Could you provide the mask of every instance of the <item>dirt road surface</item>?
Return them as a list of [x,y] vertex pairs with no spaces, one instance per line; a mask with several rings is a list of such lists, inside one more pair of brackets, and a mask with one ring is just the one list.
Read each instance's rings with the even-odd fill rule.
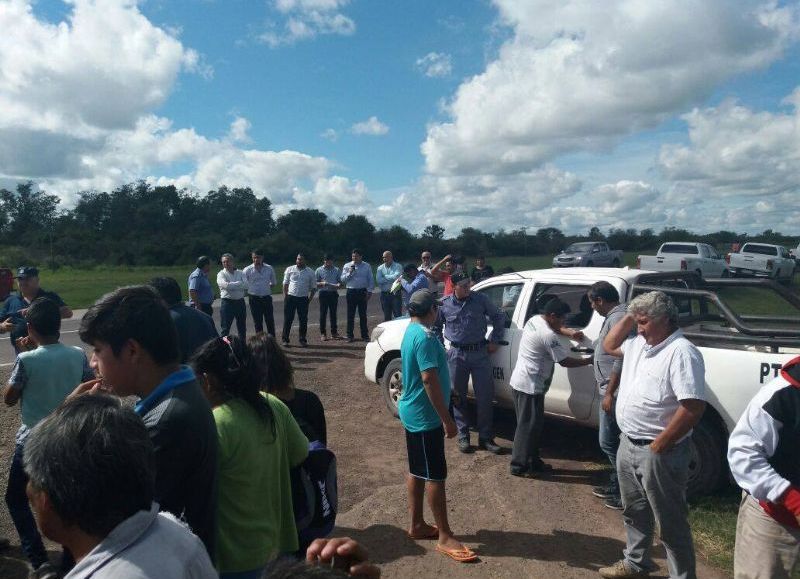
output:
[[[483,578],[598,577],[597,569],[620,558],[625,539],[619,511],[611,511],[589,493],[592,485],[601,483],[603,459],[597,448],[595,431],[547,420],[543,443],[543,455],[557,470],[545,480],[516,479],[508,474],[509,455],[496,456],[483,452],[467,455],[459,454],[453,441],[446,443],[449,474],[447,485],[450,522],[459,537],[478,552],[481,561],[473,564],[459,564],[434,551],[435,541],[413,541],[406,537],[407,503],[404,480],[407,468],[403,430],[399,422],[387,412],[379,387],[368,382],[363,375],[363,343],[319,342],[315,331],[309,331],[310,348],[293,347],[289,350],[296,369],[296,385],[319,393],[326,410],[330,446],[338,456],[340,507],[336,535],[348,535],[362,542],[388,578],[467,577]],[[0,578],[23,579],[27,572],[16,534],[4,504],[0,509],[0,535],[11,538],[12,548],[0,555]],[[1,407],[0,412],[0,491],[5,492],[6,474],[19,421],[17,408]],[[498,443],[510,448],[514,417],[498,411]],[[698,553],[698,575],[702,578],[720,578],[726,575],[705,565]],[[653,577],[667,577],[662,546],[655,546],[661,571]],[[0,379],[4,385],[11,370],[0,367]],[[50,544],[52,557],[57,557],[58,548]]]

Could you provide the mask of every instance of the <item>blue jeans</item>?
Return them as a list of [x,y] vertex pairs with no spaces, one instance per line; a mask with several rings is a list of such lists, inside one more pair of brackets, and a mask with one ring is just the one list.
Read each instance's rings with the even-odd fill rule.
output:
[[615,412],[616,398],[610,412],[606,413],[601,406],[599,409],[599,429],[598,436],[600,449],[605,453],[609,460],[611,465],[611,470],[609,476],[609,489],[619,496],[619,486],[616,467],[617,459],[617,453],[620,443],[620,435],[621,433],[616,421]]
[[20,538],[21,545],[24,552],[34,569],[47,562],[48,558],[31,509],[26,492],[26,487],[29,479],[23,468],[23,444],[16,444],[10,467],[7,490],[5,496],[5,500],[15,527]]
[[402,299],[399,293],[395,294],[390,292],[386,292],[382,291],[380,294],[380,301],[382,310],[384,317],[384,321],[389,321],[402,315]]

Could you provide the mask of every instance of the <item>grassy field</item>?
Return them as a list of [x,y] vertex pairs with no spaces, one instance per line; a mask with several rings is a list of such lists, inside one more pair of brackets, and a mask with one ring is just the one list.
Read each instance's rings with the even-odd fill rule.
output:
[[[86,308],[102,295],[120,286],[144,283],[155,276],[168,276],[177,279],[185,293],[185,285],[189,274],[195,267],[190,264],[182,266],[147,267],[101,266],[89,269],[74,269],[66,266],[55,270],[42,269],[40,275],[42,286],[59,294],[67,304],[76,309]],[[735,292],[729,291],[723,293],[723,297],[733,306],[744,313],[760,314],[778,311],[785,307],[785,303],[775,301],[773,297],[763,290],[738,288]],[[498,272],[506,267],[511,267],[516,271],[549,268],[552,262],[552,256],[508,256],[488,259],[488,263]],[[279,284],[288,264],[274,265]],[[625,254],[625,265],[635,266],[636,254]],[[216,266],[212,266],[212,286],[216,273]],[[273,292],[280,293],[280,287],[276,287]],[[796,279],[793,288],[797,289]],[[473,268],[470,260],[469,269]],[[373,262],[372,267],[379,265]]]

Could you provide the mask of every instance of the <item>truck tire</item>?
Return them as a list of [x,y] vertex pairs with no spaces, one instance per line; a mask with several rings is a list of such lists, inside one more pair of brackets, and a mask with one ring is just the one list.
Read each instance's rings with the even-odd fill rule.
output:
[[399,415],[397,406],[399,398],[402,393],[402,363],[399,357],[389,362],[384,371],[381,380],[381,385],[382,391],[387,407],[392,415],[397,418]]
[[620,267],[620,260],[618,259],[614,259],[611,266],[617,268]]
[[588,267],[593,267],[594,265],[592,261],[590,261],[585,265]]
[[731,276],[730,271],[727,269],[726,269],[722,271],[721,276],[723,278],[730,278]]
[[728,478],[728,472],[726,459],[727,443],[727,435],[724,430],[712,417],[706,415],[694,429],[691,440],[691,458],[689,468],[689,477],[687,485],[687,496],[694,497],[710,494],[719,489]]

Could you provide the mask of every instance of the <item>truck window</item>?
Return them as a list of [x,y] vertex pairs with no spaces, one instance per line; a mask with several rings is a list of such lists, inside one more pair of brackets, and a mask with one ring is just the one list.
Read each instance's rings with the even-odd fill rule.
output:
[[590,285],[551,284],[547,283],[537,283],[534,289],[534,293],[531,299],[526,312],[525,321],[538,314],[548,300],[555,296],[569,305],[571,312],[565,317],[565,323],[567,327],[580,329],[588,325],[593,313],[587,294]]
[[749,243],[744,245],[742,249],[742,253],[749,253],[766,255],[777,256],[777,247],[768,245],[757,244],[753,243]]
[[662,245],[659,253],[665,254],[669,253],[678,254],[698,254],[698,246],[691,244],[669,243]]
[[493,285],[482,289],[478,291],[487,296],[491,302],[504,311],[506,319],[505,324],[506,329],[510,327],[513,316],[517,303],[522,292],[523,282],[516,282],[518,283]]

